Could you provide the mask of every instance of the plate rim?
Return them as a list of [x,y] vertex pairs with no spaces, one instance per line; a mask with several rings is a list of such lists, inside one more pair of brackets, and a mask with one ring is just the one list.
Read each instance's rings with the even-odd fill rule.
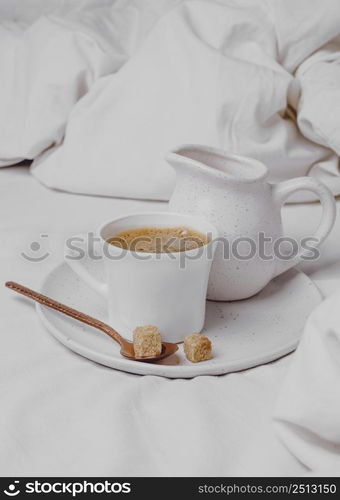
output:
[[[57,327],[49,321],[44,311],[51,309],[41,304],[35,303],[37,314],[40,320],[54,338],[67,348],[79,355],[91,361],[107,367],[113,369],[139,375],[161,376],[167,378],[193,378],[199,376],[211,376],[220,375],[242,371],[258,366],[269,363],[281,358],[295,350],[299,342],[299,338],[290,341],[280,347],[255,359],[253,356],[239,360],[229,362],[227,368],[224,362],[209,364],[205,364],[205,362],[189,365],[164,365],[140,362],[129,360],[123,357],[111,357],[108,355],[96,353],[93,349],[87,347],[61,333]],[[57,272],[58,268],[67,266],[67,263],[61,262],[52,268],[44,278],[40,287],[41,293],[44,293],[48,281],[53,273]],[[315,291],[320,297],[320,303],[323,299],[323,295],[312,279],[302,271],[293,268],[286,272],[295,271],[296,274],[302,275],[312,284]]]

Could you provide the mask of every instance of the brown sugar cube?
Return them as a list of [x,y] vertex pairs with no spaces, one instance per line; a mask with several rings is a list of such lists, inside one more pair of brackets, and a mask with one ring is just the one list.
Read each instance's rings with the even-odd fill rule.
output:
[[184,340],[184,351],[186,356],[188,360],[194,363],[211,359],[212,355],[212,345],[210,340],[206,337],[202,335],[197,333],[193,333],[186,336]]
[[162,349],[161,340],[161,335],[157,327],[150,325],[145,326],[139,326],[134,329],[133,334],[133,340],[135,355],[137,357],[157,356],[161,353]]

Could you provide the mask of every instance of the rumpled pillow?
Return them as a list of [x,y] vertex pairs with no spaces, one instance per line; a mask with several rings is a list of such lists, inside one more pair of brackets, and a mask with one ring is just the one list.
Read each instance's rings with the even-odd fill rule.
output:
[[[84,1],[62,2],[59,7],[28,21],[28,13],[18,22],[0,20],[0,166],[10,165],[25,159],[34,159],[51,147],[58,148],[62,142],[65,132],[65,127],[71,111],[76,104],[100,77],[115,73],[131,55],[164,9],[176,4],[179,0],[142,0],[90,0]],[[43,11],[48,8],[48,4],[40,6]]]
[[[242,0],[236,3],[230,0],[220,2],[193,0],[176,6],[156,23],[140,47],[116,74],[99,79],[73,109],[69,117],[63,144],[46,152],[35,160],[31,173],[47,186],[74,192],[113,196],[167,200],[171,195],[175,181],[175,174],[163,158],[169,150],[184,142],[209,145],[256,158],[264,162],[269,168],[269,180],[273,181],[310,174],[329,180],[334,192],[340,192],[337,154],[331,147],[331,143],[301,131],[307,131],[306,121],[312,113],[315,121],[309,125],[309,130],[316,130],[321,119],[325,119],[323,102],[311,98],[306,96],[311,86],[304,88],[307,72],[296,77],[297,68],[314,50],[340,31],[340,4],[332,0],[327,5],[314,2],[312,11],[309,1],[301,0],[298,19],[290,15],[293,4],[291,0],[276,0],[268,3],[263,0]],[[340,121],[336,105],[334,114],[326,117],[334,124]],[[302,29],[305,43],[301,44],[293,35]],[[316,28],[319,15],[323,20],[322,35]],[[297,112],[303,125],[300,130],[294,117]],[[300,26],[304,11],[306,21]],[[304,105],[299,101],[304,95]]]

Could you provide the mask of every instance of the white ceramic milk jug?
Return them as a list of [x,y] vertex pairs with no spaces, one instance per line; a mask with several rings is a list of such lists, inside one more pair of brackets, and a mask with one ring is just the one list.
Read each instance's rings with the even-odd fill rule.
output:
[[259,292],[271,279],[294,266],[306,255],[307,249],[298,248],[295,253],[293,245],[282,238],[281,208],[287,198],[293,193],[299,190],[310,190],[320,198],[323,209],[321,221],[313,237],[313,244],[315,248],[326,238],[334,223],[336,211],[335,200],[328,188],[318,181],[310,177],[295,178],[272,185],[266,181],[267,169],[265,165],[256,160],[225,152],[217,149],[194,145],[184,145],[167,154],[167,160],[176,172],[177,183],[169,203],[169,210],[177,212],[200,216],[216,226],[222,239],[217,246],[209,280],[208,298],[214,300],[235,300],[247,298]]

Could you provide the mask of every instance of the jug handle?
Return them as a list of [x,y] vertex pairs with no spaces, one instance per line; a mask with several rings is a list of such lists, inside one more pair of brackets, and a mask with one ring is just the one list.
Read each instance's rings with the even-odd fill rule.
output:
[[[272,185],[272,192],[274,200],[281,208],[289,196],[296,192],[301,190],[310,191],[317,195],[320,200],[322,207],[322,216],[313,238],[316,240],[313,248],[316,248],[323,242],[330,232],[334,224],[336,216],[336,204],[335,199],[332,193],[322,182],[310,177],[301,177],[291,179]],[[309,253],[309,249],[304,249],[288,260],[277,259],[274,277],[275,277],[295,266]]]

